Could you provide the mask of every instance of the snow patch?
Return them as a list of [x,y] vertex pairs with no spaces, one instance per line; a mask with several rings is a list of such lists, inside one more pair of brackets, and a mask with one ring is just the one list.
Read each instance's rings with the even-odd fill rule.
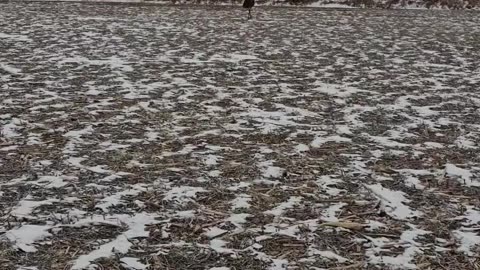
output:
[[302,201],[302,197],[293,196],[289,198],[288,201],[282,203],[274,208],[270,210],[265,211],[266,214],[271,214],[277,217],[282,215],[285,211],[285,210],[293,208],[297,204],[301,202]]
[[52,235],[47,231],[52,228],[50,226],[36,225],[23,225],[18,228],[7,231],[6,234],[7,239],[13,243],[17,247],[25,252],[36,252],[37,250],[34,243]]
[[333,135],[335,136],[324,137],[326,138],[318,137],[317,137],[311,142],[311,146],[314,147],[318,148],[319,147],[326,143],[330,142],[343,143],[350,143],[352,140],[349,138],[342,137],[337,135]]
[[110,257],[117,253],[123,254],[127,253],[132,245],[129,239],[141,237],[147,237],[149,233],[145,230],[145,226],[159,221],[156,221],[154,216],[144,213],[140,213],[130,217],[121,220],[123,223],[127,225],[129,229],[125,232],[121,234],[115,239],[107,243],[102,245],[97,249],[87,254],[81,256],[75,260],[71,269],[74,270],[80,270],[90,266],[92,262],[99,258]]
[[365,185],[377,198],[379,198],[386,207],[387,213],[393,217],[401,220],[419,216],[421,213],[418,211],[410,209],[411,208],[404,204],[410,201],[405,197],[405,193],[398,191],[393,191],[389,189],[385,188],[380,184]]
[[450,176],[452,176],[458,179],[463,179],[462,183],[463,183],[467,186],[474,186],[478,187],[480,186],[480,182],[478,181],[472,180],[473,175],[469,170],[458,167],[455,165],[450,163],[445,165],[445,173]]
[[199,187],[185,186],[181,186],[179,187],[175,187],[173,188],[165,194],[165,196],[163,200],[168,201],[175,201],[180,202],[186,199],[192,198],[196,197],[196,194],[200,192],[205,192],[207,191],[203,188]]
[[479,255],[471,250],[475,249],[474,248],[479,246],[480,244],[480,236],[479,234],[475,232],[459,230],[455,230],[453,233],[455,237],[459,242],[460,240],[460,245],[457,250],[464,253],[469,256],[472,256]]
[[127,269],[138,270],[142,270],[147,269],[148,266],[140,262],[138,258],[128,257],[124,257],[119,260],[122,262],[123,266],[127,268]]

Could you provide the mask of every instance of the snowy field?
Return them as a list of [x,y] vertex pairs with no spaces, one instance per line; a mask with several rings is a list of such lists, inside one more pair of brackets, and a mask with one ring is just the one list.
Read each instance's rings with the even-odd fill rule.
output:
[[333,10],[263,8],[254,10],[254,20],[246,21],[246,10],[230,7],[190,7],[25,3],[2,3],[0,13],[0,269],[137,269],[205,269],[209,270],[270,269],[480,269],[480,26],[480,15],[468,12]]

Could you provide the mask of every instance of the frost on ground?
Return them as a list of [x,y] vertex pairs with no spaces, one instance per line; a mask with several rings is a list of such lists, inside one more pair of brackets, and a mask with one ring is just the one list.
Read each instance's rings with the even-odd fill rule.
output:
[[256,9],[254,19],[246,22],[244,9],[228,7],[161,7],[73,4],[3,3],[0,10],[0,269],[342,269],[479,269],[480,240],[480,155],[478,139],[480,135],[480,41],[480,17],[473,13],[408,11],[320,10],[267,8]]

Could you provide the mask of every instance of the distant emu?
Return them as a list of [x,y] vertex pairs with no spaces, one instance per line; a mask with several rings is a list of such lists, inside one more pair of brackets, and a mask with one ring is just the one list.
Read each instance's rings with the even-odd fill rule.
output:
[[252,17],[251,13],[251,9],[253,8],[255,4],[255,0],[244,0],[243,4],[243,8],[247,8],[249,12],[248,15],[248,19],[251,19]]

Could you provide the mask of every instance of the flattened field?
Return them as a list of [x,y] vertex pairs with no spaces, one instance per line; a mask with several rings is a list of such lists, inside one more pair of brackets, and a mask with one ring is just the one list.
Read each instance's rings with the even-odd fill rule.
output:
[[262,269],[480,269],[480,15],[464,11],[425,11],[333,10],[286,8],[255,8],[253,20],[246,21],[246,11],[238,7],[195,7],[48,3],[2,3],[0,13],[0,269],[46,270],[67,269],[171,269],[249,270]]

